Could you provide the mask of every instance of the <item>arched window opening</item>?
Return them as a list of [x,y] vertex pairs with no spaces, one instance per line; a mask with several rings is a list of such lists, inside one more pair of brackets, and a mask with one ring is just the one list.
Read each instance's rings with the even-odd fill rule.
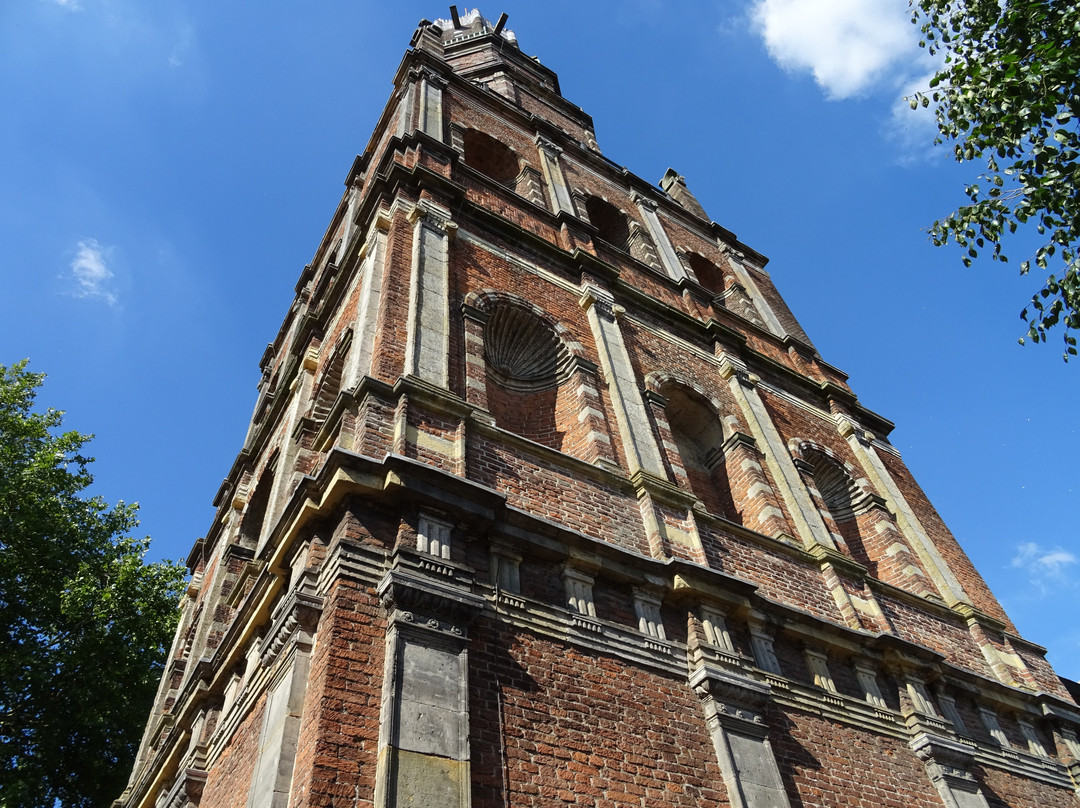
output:
[[817,452],[809,452],[808,458],[814,469],[814,481],[825,505],[836,522],[846,521],[854,517],[853,504],[855,497],[855,484],[838,463]]
[[261,536],[272,490],[274,485],[274,467],[269,467],[264,470],[248,503],[246,511],[240,525],[239,538],[241,546],[253,549],[257,547]]
[[348,335],[345,341],[339,344],[330,360],[329,364],[318,385],[311,408],[311,416],[317,429],[324,424],[340,392],[345,366],[345,362],[350,346],[350,341]]
[[599,237],[618,249],[627,250],[630,235],[628,218],[616,206],[599,197],[590,196],[585,201],[586,212],[590,222],[597,228]]
[[469,129],[464,133],[465,164],[500,184],[513,188],[520,170],[518,158],[511,149],[501,142],[478,130]]
[[488,404],[498,426],[554,449],[563,450],[565,437],[575,428],[570,415],[576,416],[576,410],[566,405],[571,391],[566,381],[570,355],[552,328],[535,314],[515,305],[503,304],[494,307],[484,328],[484,346],[488,393]]
[[665,410],[670,428],[692,491],[711,512],[737,521],[738,513],[732,497],[722,450],[724,439],[720,418],[706,400],[696,393],[678,386],[670,386],[661,391],[667,402]]
[[725,279],[723,271],[715,264],[696,253],[688,252],[686,258],[690,268],[700,284],[715,294],[721,294],[725,289]]
[[821,452],[809,449],[804,455],[812,470],[814,487],[818,490],[824,507],[854,559],[875,571],[877,566],[864,542],[856,512],[856,503],[861,495],[853,479],[840,463]]

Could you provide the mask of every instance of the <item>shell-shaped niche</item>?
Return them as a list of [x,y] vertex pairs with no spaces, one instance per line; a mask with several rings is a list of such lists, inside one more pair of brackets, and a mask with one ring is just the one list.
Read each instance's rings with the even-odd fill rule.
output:
[[562,343],[550,327],[533,313],[513,305],[499,305],[493,310],[485,326],[484,337],[485,358],[488,364],[488,373],[499,383],[508,388],[526,391],[547,389],[558,384],[569,360],[569,355]]

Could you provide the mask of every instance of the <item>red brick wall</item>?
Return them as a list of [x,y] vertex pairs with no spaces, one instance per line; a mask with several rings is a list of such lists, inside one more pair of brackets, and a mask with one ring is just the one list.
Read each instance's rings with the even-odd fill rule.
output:
[[868,808],[941,808],[941,800],[929,779],[923,766],[902,740],[872,734],[813,715],[771,707],[767,716],[774,751],[777,756],[782,778],[789,793],[798,792],[798,801],[792,802],[805,808]]
[[981,770],[976,767],[976,775],[990,808],[1075,808],[1079,800],[1067,790],[1052,787],[1038,782],[1020,778],[1003,771],[987,767]]
[[240,724],[220,756],[209,769],[207,781],[202,796],[203,804],[220,808],[241,808],[247,804],[263,721],[263,714],[267,698],[265,692]]
[[[685,683],[602,656],[563,646],[522,631],[511,636],[484,621],[472,629],[470,695],[473,765],[473,804],[479,807],[577,805],[601,807],[654,805],[677,806],[727,805],[727,795],[697,699]],[[506,745],[498,738],[500,725]]]
[[347,580],[339,580],[326,600],[319,628],[319,639],[313,651],[294,771],[292,804],[296,808],[336,808],[340,806],[371,806],[375,783],[384,656],[385,620],[374,593]]

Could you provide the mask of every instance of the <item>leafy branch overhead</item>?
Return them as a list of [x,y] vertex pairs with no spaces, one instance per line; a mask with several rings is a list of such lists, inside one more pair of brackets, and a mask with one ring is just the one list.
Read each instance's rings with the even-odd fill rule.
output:
[[1080,6],[1073,0],[915,0],[912,21],[921,26],[923,47],[944,57],[944,65],[931,82],[931,90],[908,99],[913,107],[934,105],[940,142],[953,141],[956,161],[985,161],[987,172],[965,188],[970,203],[933,224],[929,232],[935,246],[953,241],[965,250],[964,265],[988,251],[995,261],[1008,261],[1002,239],[1025,225],[1038,231],[1038,247],[1020,265],[1020,273],[1027,274],[1033,266],[1049,276],[1021,314],[1029,326],[1025,339],[1044,343],[1051,328],[1062,326],[1066,359],[1077,354],[1075,333],[1080,327],[1080,141]]
[[143,563],[149,541],[127,535],[138,526],[136,505],[108,505],[100,498],[83,494],[92,481],[89,458],[81,453],[90,436],[73,431],[61,432],[63,412],[51,409],[36,413],[32,407],[43,376],[26,371],[26,361],[7,367],[0,365],[0,624],[5,628],[0,634],[0,807],[14,808],[107,806],[120,795],[130,769],[178,616],[177,604],[185,569],[174,562]]

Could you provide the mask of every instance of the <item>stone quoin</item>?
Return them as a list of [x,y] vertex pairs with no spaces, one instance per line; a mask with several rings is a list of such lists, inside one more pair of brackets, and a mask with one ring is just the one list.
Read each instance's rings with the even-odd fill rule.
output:
[[177,633],[130,781],[115,808],[268,808],[731,805],[740,808],[835,806],[1080,807],[1080,710],[1037,646],[1021,637],[888,441],[892,423],[861,405],[842,372],[822,359],[780,296],[759,253],[709,218],[681,175],[670,169],[656,187],[602,154],[589,115],[562,97],[556,73],[521,52],[503,14],[496,22],[451,6],[450,18],[418,24],[370,143],[347,173],[345,193],[262,362],[258,400],[246,438],[215,500],[215,521],[187,559],[192,573]]

